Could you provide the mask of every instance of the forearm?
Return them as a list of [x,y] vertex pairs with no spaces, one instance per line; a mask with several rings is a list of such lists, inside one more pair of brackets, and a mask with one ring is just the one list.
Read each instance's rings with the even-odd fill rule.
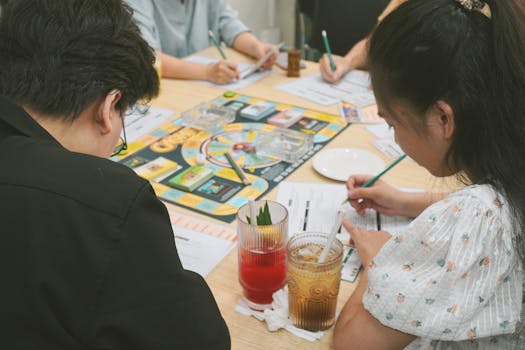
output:
[[351,296],[344,306],[340,313],[339,317],[336,323],[334,331],[334,345],[336,344],[338,339],[337,335],[340,335],[347,324],[355,318],[357,313],[362,306],[362,299],[365,292],[368,286],[368,268],[364,268],[360,275],[358,284],[356,288]]
[[348,70],[359,69],[367,70],[367,54],[368,36],[354,45],[350,51],[344,56]]
[[402,349],[408,345],[415,337],[409,334],[403,333],[394,329],[384,326],[365,309],[362,302],[363,296],[368,287],[368,269],[364,269],[360,277],[360,280],[356,289],[342,310],[335,326],[333,344],[335,350],[351,349],[354,350],[371,350]]
[[234,41],[232,46],[235,50],[245,54],[251,57],[257,57],[258,53],[258,47],[262,44],[252,33],[248,32],[243,32],[236,37]]
[[161,53],[161,66],[162,76],[166,78],[184,79],[195,80],[207,80],[208,66],[194,63],[183,60],[167,54]]

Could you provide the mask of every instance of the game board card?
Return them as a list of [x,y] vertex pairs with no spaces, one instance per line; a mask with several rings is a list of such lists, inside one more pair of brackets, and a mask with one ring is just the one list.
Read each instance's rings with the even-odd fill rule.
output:
[[192,166],[169,180],[168,183],[172,186],[179,189],[190,192],[204,183],[214,176],[213,171],[205,167],[199,166]]
[[268,118],[267,122],[270,124],[275,125],[279,127],[287,128],[294,124],[302,118],[305,110],[301,108],[290,108],[292,109],[287,109],[269,118]]
[[276,104],[271,102],[259,101],[241,110],[240,115],[245,118],[258,121],[270,115],[275,110]]
[[179,169],[181,167],[175,162],[170,160],[163,157],[159,157],[151,161],[138,167],[134,168],[135,172],[140,176],[148,180],[153,180],[166,173],[170,171],[174,171]]

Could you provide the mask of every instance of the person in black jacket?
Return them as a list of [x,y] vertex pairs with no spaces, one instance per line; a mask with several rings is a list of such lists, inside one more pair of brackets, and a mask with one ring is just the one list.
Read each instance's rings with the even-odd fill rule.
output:
[[344,56],[348,51],[352,47],[369,34],[377,22],[377,18],[385,8],[389,0],[313,0],[299,0],[298,2],[300,11],[310,17],[312,22],[310,46],[323,53],[326,53],[321,34],[322,30],[326,30],[329,38],[331,51],[334,55]]
[[157,198],[149,184],[124,166],[106,159],[113,152],[125,123],[124,112],[139,100],[149,100],[157,95],[159,81],[153,66],[154,55],[132,20],[132,11],[120,0],[19,0],[7,2],[0,19],[0,271],[2,281],[0,291],[0,341],[4,349],[230,349],[230,339],[228,330],[208,286],[200,276],[182,268],[166,208]]
[[[331,83],[338,83],[351,69],[366,69],[368,36],[379,21],[405,0],[375,0],[371,1],[355,0],[335,0],[331,1],[311,0],[299,0],[300,10],[312,18],[312,35],[310,46],[324,54],[319,61],[321,74],[324,80]],[[337,70],[332,71],[321,35],[321,30],[326,30],[332,53],[332,58]]]

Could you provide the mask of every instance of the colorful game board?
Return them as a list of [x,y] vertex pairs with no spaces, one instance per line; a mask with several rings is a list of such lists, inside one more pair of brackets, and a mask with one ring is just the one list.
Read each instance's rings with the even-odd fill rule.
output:
[[[228,92],[213,101],[236,111],[236,118],[234,122],[219,128],[212,134],[183,125],[182,119],[178,118],[141,138],[129,145],[128,154],[116,160],[134,169],[138,174],[151,181],[156,193],[161,199],[210,216],[226,222],[233,221],[239,208],[251,199],[258,199],[274,187],[315,154],[348,125],[340,116],[332,115],[285,104],[267,101],[239,94]],[[294,111],[285,118],[296,118],[296,122],[288,128],[313,135],[314,147],[293,164],[257,154],[255,147],[256,141],[277,126],[265,122],[284,111]],[[183,172],[188,173],[188,168],[200,166],[212,172],[213,176],[208,175],[203,182],[203,176],[184,176],[185,186],[177,184]],[[236,163],[243,169],[251,184],[245,186],[223,154],[229,151]],[[273,111],[269,113],[265,109],[264,116],[257,120],[252,117],[253,110],[264,104],[273,106]],[[197,177],[199,182],[195,185],[186,183]],[[199,174],[203,174],[203,169],[197,169]],[[301,118],[297,118],[298,113],[302,113]],[[182,189],[191,189],[191,193]]]

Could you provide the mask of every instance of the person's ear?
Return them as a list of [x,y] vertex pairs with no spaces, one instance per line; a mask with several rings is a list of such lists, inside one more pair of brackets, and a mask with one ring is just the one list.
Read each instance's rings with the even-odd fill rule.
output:
[[122,93],[118,90],[111,90],[107,95],[103,96],[98,110],[96,121],[102,134],[107,134],[111,132],[113,127],[112,119],[116,117],[120,118],[119,112],[115,105],[119,102]]
[[446,101],[439,100],[432,106],[432,112],[434,119],[436,123],[440,129],[442,135],[445,139],[449,140],[453,137],[455,130],[455,114],[453,108]]

